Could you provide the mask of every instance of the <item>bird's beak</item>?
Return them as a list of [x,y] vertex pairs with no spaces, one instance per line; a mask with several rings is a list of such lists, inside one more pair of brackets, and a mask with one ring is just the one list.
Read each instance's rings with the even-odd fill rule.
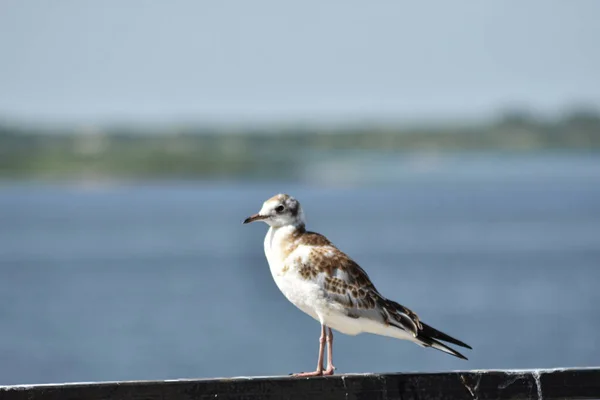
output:
[[243,224],[247,224],[253,222],[263,220],[268,218],[268,216],[266,216],[258,214],[255,214],[247,218],[243,221]]

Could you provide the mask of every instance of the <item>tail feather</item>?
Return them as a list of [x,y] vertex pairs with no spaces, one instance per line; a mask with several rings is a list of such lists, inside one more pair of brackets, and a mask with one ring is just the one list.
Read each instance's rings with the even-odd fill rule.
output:
[[[445,342],[469,349],[473,349],[469,345],[442,332],[422,322],[419,318],[413,311],[393,301],[381,297],[382,305],[382,309],[385,314],[383,316],[387,324],[408,333],[412,334],[411,340],[422,346],[435,348],[446,353],[465,360],[468,358],[441,342]],[[395,337],[400,337],[395,335],[389,335]]]
[[472,349],[472,347],[463,342],[448,335],[422,322],[422,329],[419,333],[419,337],[423,336],[439,340],[453,344],[462,347],[469,349]]
[[464,355],[440,342],[437,340],[430,337],[423,336],[419,335],[416,340],[420,342],[420,344],[426,347],[431,347],[446,353],[452,355],[461,359],[468,360]]

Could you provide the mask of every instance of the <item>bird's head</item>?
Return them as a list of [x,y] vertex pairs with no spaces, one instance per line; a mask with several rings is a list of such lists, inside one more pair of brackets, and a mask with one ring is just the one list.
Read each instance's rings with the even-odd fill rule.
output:
[[291,225],[302,225],[305,223],[302,209],[299,202],[294,198],[286,194],[278,194],[264,202],[261,210],[257,213],[247,218],[243,223],[245,224],[257,221],[262,221],[273,227],[279,227]]

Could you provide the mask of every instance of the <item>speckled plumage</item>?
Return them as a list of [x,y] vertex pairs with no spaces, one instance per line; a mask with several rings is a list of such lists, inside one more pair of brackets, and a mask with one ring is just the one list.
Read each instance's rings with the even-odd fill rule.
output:
[[426,347],[432,347],[461,358],[464,356],[440,342],[440,340],[469,348],[469,346],[421,322],[418,316],[411,310],[381,295],[362,268],[347,255],[330,242],[325,236],[306,230],[303,210],[298,201],[289,195],[279,194],[267,200],[259,213],[247,219],[244,223],[262,220],[270,225],[264,243],[265,254],[275,283],[288,300],[325,326],[347,334],[354,335],[365,332],[409,340]]

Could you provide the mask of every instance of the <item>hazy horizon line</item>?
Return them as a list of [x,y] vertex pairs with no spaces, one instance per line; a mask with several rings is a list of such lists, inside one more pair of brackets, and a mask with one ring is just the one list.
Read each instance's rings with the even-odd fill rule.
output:
[[193,128],[201,127],[230,129],[237,128],[302,127],[317,127],[330,128],[367,125],[374,126],[425,126],[445,124],[469,124],[488,123],[511,114],[520,114],[536,119],[545,120],[562,118],[576,112],[585,112],[600,113],[600,107],[592,102],[572,102],[551,110],[541,108],[515,102],[507,106],[499,106],[485,112],[464,113],[435,111],[410,113],[404,112],[392,113],[388,112],[359,114],[351,112],[333,113],[280,114],[268,116],[261,113],[251,115],[240,113],[229,115],[224,114],[184,113],[167,116],[144,117],[124,114],[120,116],[74,117],[69,118],[46,115],[26,116],[0,110],[0,125],[30,128],[44,130],[86,128],[109,129],[117,127],[130,128],[144,128],[155,127],[159,129],[168,127]]

